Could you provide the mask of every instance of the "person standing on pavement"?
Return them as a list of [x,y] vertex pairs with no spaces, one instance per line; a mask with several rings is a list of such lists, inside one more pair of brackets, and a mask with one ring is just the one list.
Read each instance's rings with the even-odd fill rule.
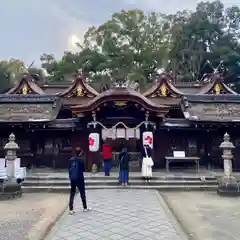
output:
[[149,147],[149,142],[145,140],[143,145],[142,154],[143,159],[142,162],[142,176],[146,182],[149,182],[152,177],[152,167],[154,164],[153,160],[152,159],[152,150],[150,146]]
[[103,146],[103,154],[104,168],[105,176],[110,176],[111,167],[112,161],[112,148],[108,143],[104,143]]
[[128,153],[127,148],[123,148],[119,155],[119,172],[120,170],[119,175],[119,180],[122,185],[122,186],[126,186],[128,184],[129,180],[129,163],[130,157]]
[[70,184],[71,188],[70,190],[69,207],[69,214],[71,215],[75,213],[74,208],[73,210],[74,199],[76,192],[76,188],[80,189],[79,190],[83,206],[83,211],[85,212],[90,210],[91,209],[87,208],[87,204],[85,190],[84,172],[85,170],[84,163],[83,152],[79,147],[78,149],[77,147],[75,156],[71,157],[69,161],[68,171],[69,173]]

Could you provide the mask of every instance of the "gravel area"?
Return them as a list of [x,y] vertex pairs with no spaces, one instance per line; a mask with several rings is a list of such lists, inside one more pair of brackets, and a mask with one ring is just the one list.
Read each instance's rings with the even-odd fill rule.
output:
[[240,240],[240,198],[235,198],[219,197],[216,193],[208,192],[168,192],[162,193],[166,202],[184,229],[188,234],[190,240]]
[[0,240],[38,240],[43,238],[45,234],[49,229],[62,214],[66,208],[67,204],[68,196],[63,194],[41,193],[35,194],[32,193],[28,194],[24,194],[22,198],[8,201],[0,201],[0,211],[1,215],[0,220]]

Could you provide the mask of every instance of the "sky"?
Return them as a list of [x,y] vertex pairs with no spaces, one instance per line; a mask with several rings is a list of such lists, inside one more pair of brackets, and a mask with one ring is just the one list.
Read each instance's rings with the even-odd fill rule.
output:
[[[0,0],[0,27],[1,31],[0,42],[0,60],[7,60],[11,58],[15,58],[24,60],[26,65],[30,65],[34,60],[38,64],[41,53],[51,53],[60,58],[65,50],[76,51],[76,47],[73,46],[72,39],[83,39],[84,32],[91,26],[99,25],[110,18],[113,13],[122,10],[135,9],[137,8],[146,11],[160,11],[166,13],[173,13],[187,8],[193,10],[199,1],[197,0],[20,0]],[[240,0],[222,0],[226,7],[233,5],[240,5]]]

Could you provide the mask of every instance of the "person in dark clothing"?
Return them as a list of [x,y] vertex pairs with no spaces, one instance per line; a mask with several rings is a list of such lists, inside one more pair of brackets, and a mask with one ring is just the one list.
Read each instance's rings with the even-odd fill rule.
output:
[[84,172],[85,170],[84,163],[83,154],[82,150],[78,148],[77,150],[76,148],[76,155],[70,158],[69,163],[68,169],[70,182],[71,187],[70,191],[69,206],[69,214],[71,215],[75,213],[73,209],[74,198],[76,193],[76,188],[80,189],[79,190],[82,201],[83,207],[83,211],[85,212],[90,210],[87,206],[85,190]]
[[129,163],[130,157],[126,148],[123,148],[119,155],[119,166],[120,164],[119,169],[120,170],[119,177],[120,183],[124,186],[126,186],[128,184],[129,178]]

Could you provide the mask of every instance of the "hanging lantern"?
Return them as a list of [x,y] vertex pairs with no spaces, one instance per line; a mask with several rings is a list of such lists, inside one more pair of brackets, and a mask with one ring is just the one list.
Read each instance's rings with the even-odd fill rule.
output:
[[153,148],[153,133],[149,131],[144,131],[146,132],[143,132],[142,138],[143,142],[143,146],[145,142],[149,142],[148,143],[151,148]]
[[89,151],[93,152],[97,152],[99,149],[99,138],[100,138],[98,133],[90,133],[89,136],[88,141],[89,139]]

